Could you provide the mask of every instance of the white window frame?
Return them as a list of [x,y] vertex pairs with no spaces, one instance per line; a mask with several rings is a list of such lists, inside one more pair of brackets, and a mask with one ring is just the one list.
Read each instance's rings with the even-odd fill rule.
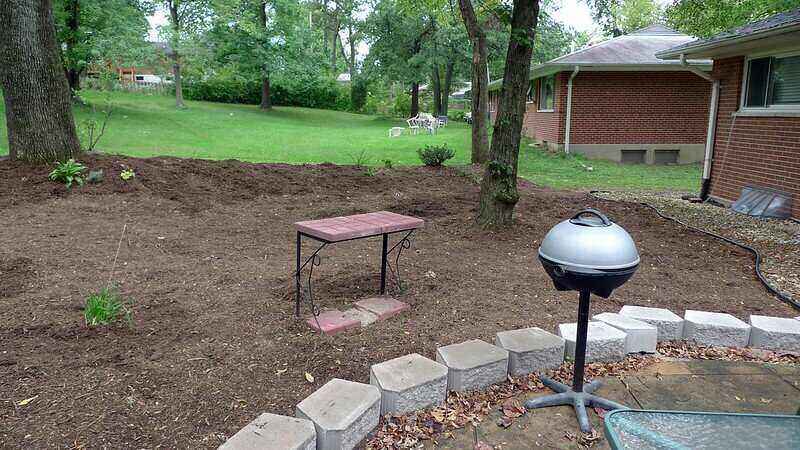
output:
[[[526,94],[526,104],[532,104],[537,103],[536,93],[537,80],[530,80],[528,81],[529,87],[529,89]],[[531,91],[533,91],[533,95],[531,95]]]
[[[556,89],[556,77],[555,73],[544,77],[540,77],[537,81],[537,92],[536,94],[537,112],[551,113],[555,111]],[[541,98],[542,86],[542,80],[547,78],[552,78],[553,82],[553,108],[547,109],[541,109],[543,103]]]
[[780,105],[768,105],[764,107],[760,107],[746,106],[746,102],[748,89],[750,61],[754,59],[759,59],[767,57],[774,57],[778,58],[800,56],[800,50],[785,52],[768,52],[751,54],[746,56],[744,61],[739,108],[738,115],[747,116],[777,116],[786,113],[791,116],[800,115],[800,103],[796,104]]

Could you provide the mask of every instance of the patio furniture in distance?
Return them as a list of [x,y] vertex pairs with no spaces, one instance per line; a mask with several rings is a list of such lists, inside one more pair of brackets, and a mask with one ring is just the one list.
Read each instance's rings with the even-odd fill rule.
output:
[[420,126],[417,117],[413,117],[408,119],[407,119],[406,123],[407,122],[410,134],[414,135],[418,134],[418,133]]
[[401,136],[404,129],[403,127],[391,127],[389,131],[389,137],[397,137]]
[[800,449],[800,416],[738,413],[674,411],[638,410],[624,409],[608,412],[604,419],[604,431],[609,444],[613,450],[632,449],[640,450],[659,449],[722,449],[726,450],[743,449]]
[[449,120],[447,116],[440,116],[437,118],[438,126],[439,127],[446,127],[448,123],[448,119]]
[[[400,285],[400,278],[398,265],[402,250],[410,247],[411,243],[410,238],[413,232],[424,225],[424,221],[418,218],[385,211],[370,213],[306,221],[296,222],[295,227],[297,232],[296,249],[296,271],[294,275],[296,284],[295,315],[299,318],[302,293],[301,273],[303,269],[308,267],[306,288],[308,293],[307,298],[313,314],[316,316],[320,313],[314,303],[313,293],[311,281],[314,267],[321,263],[320,253],[328,244],[378,236],[382,236],[380,288],[380,295],[386,295],[386,274],[389,254],[396,251],[395,264],[397,280]],[[321,244],[303,263],[302,259],[302,237],[317,241]],[[392,234],[405,232],[404,236],[389,249],[389,236]]]

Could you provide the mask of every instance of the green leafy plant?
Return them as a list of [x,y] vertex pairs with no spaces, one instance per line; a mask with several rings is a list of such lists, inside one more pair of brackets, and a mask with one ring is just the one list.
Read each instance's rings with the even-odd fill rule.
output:
[[84,309],[84,316],[87,326],[107,325],[122,320],[131,323],[131,311],[128,304],[122,299],[117,289],[108,287],[91,294],[87,297]]
[[125,181],[129,181],[135,177],[135,173],[132,168],[127,168],[120,173],[120,178]]
[[383,161],[385,170],[386,169],[392,169],[393,167],[393,163],[391,159],[384,159]]
[[417,152],[422,162],[427,166],[436,167],[441,166],[445,161],[455,157],[455,151],[447,146],[447,143],[439,146],[433,145],[435,146],[428,145],[423,149],[418,149]]
[[364,172],[365,175],[371,177],[376,175],[377,174],[377,170],[375,167],[367,166],[369,167],[365,167]]
[[48,175],[50,180],[64,183],[68,189],[72,187],[73,182],[81,186],[85,183],[82,174],[87,168],[82,164],[70,158],[67,162],[60,162],[56,164],[56,168]]

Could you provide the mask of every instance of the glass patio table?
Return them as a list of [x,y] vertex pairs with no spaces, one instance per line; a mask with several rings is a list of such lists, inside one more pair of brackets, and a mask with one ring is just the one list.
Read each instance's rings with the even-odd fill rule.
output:
[[615,450],[628,449],[669,449],[673,450],[694,449],[800,449],[800,416],[676,411],[632,410],[614,410],[605,415],[605,434],[610,446]]

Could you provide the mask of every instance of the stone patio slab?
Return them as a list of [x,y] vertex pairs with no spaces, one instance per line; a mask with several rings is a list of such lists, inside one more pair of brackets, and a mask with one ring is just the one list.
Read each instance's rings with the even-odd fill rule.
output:
[[750,315],[750,322],[751,327],[749,345],[753,347],[771,350],[775,350],[795,352],[800,352],[800,321],[794,319],[754,315]]
[[662,341],[679,340],[683,338],[683,332],[684,320],[679,316],[667,309],[630,305],[624,305],[618,314],[645,322],[655,326],[658,330],[658,342]]
[[658,330],[655,326],[645,322],[615,313],[603,313],[592,316],[592,320],[603,322],[626,333],[625,349],[626,353],[655,353],[656,351]]
[[[586,353],[586,362],[592,362],[596,361],[607,362],[621,361],[626,356],[625,347],[626,334],[615,328],[602,322],[588,322]],[[568,323],[558,325],[558,335],[565,339],[565,356],[571,359],[575,358],[577,327],[577,323]]]
[[353,319],[358,320],[361,326],[366,326],[372,324],[378,320],[378,316],[368,311],[356,308],[352,308],[344,311],[342,314],[347,319]]
[[326,450],[353,449],[378,425],[380,414],[381,393],[375,386],[338,379],[332,379],[297,405],[296,410],[296,417],[307,419],[313,422],[317,433],[317,450]]
[[410,308],[410,305],[406,303],[387,296],[380,296],[361,300],[355,303],[355,307],[373,314],[376,315],[378,320],[385,320]]
[[337,310],[329,310],[320,313],[317,317],[310,317],[305,321],[311,328],[317,331],[321,331],[326,334],[333,335],[343,331],[361,326],[361,323],[359,319]]
[[684,339],[692,340],[699,344],[712,346],[745,347],[749,343],[750,325],[735,317],[730,314],[691,310],[685,310]]
[[501,332],[497,333],[495,339],[495,345],[508,351],[509,355],[509,364],[508,373],[513,376],[521,376],[558,367],[563,363],[565,342],[563,338],[536,327]]
[[423,409],[431,406],[443,404],[446,399],[448,368],[441,364],[415,353],[397,358],[372,366],[370,372],[370,383],[381,390],[381,414],[395,413],[400,414]]
[[316,433],[314,424],[309,420],[266,413],[263,413],[222,444],[218,450],[316,450]]
[[436,361],[448,367],[448,390],[461,392],[482,389],[507,379],[508,361],[508,351],[477,339],[437,348]]

